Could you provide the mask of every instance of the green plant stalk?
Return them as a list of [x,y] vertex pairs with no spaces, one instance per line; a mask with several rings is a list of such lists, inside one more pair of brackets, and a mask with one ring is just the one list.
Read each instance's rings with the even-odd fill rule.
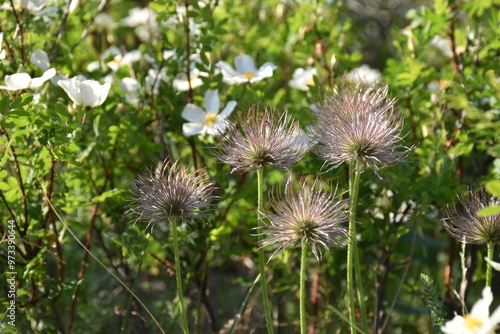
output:
[[189,329],[188,325],[186,312],[184,302],[182,282],[182,278],[180,264],[179,250],[177,228],[177,223],[176,218],[171,219],[173,240],[174,246],[175,266],[176,272],[177,290],[179,301],[180,310],[183,326],[183,330],[185,334],[189,334]]
[[306,260],[307,244],[305,239],[302,240],[301,255],[300,278],[300,291],[299,295],[300,301],[300,322],[301,334],[306,334],[307,332],[306,326],[305,307],[305,274]]
[[[486,263],[486,286],[491,286],[492,274],[492,266],[488,263]],[[487,258],[491,260],[493,260],[494,250],[494,244],[490,242],[490,243],[487,244]]]
[[356,333],[355,321],[354,292],[353,269],[356,278],[357,292],[363,326],[363,331],[368,332],[368,324],[366,314],[366,309],[364,301],[364,291],[361,276],[359,257],[357,249],[356,236],[356,214],[359,191],[360,178],[361,174],[360,165],[358,159],[350,164],[349,181],[350,208],[349,227],[349,239],[347,259],[347,278],[348,286],[349,312],[351,329],[351,333]]
[[[271,312],[268,294],[267,290],[267,286],[265,270],[265,263],[264,252],[262,248],[258,250],[259,262],[259,267],[261,278],[261,284],[263,300],[264,307],[266,320],[267,325],[269,334],[274,334],[273,325]],[[259,226],[260,226],[260,218],[261,212],[263,208],[263,169],[257,169],[257,177],[258,197],[258,201],[257,205]],[[263,238],[259,233],[258,239],[259,241]]]
[[[137,268],[137,270],[133,284],[132,289],[135,293],[139,279],[143,261],[144,260],[145,252],[147,246],[147,242],[144,238],[143,243],[143,247]],[[120,333],[125,334],[128,323],[133,296],[131,295],[129,298],[127,305],[125,316]]]

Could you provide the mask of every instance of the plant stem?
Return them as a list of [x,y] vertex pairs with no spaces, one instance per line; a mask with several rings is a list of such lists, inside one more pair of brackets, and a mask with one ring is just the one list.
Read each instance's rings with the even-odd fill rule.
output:
[[357,160],[350,164],[349,183],[350,207],[349,230],[349,239],[347,259],[347,277],[348,287],[349,309],[351,333],[356,333],[355,323],[354,294],[353,267],[354,267],[360,310],[364,331],[367,332],[368,328],[364,298],[363,284],[361,280],[361,275],[359,257],[357,250],[356,235],[356,214],[359,190],[359,186],[361,173],[359,162]]
[[[268,294],[267,290],[267,286],[265,270],[265,263],[264,252],[262,248],[258,250],[259,260],[259,267],[261,278],[261,284],[263,300],[264,307],[266,320],[267,325],[269,334],[274,334],[273,325],[270,306]],[[263,169],[257,169],[257,176],[258,198],[258,206],[257,204],[259,227],[260,225],[260,218],[261,212],[263,208]],[[263,238],[259,233],[259,241]]]
[[174,246],[175,265],[177,286],[177,290],[179,302],[181,316],[183,325],[183,330],[185,334],[189,333],[189,329],[188,325],[186,312],[185,309],[183,292],[182,281],[179,252],[178,238],[177,229],[177,222],[176,218],[171,219],[173,240]]
[[[492,274],[492,267],[488,262],[486,265],[486,286],[491,286]],[[493,259],[494,249],[494,244],[490,242],[490,243],[487,244],[487,258],[491,260]]]
[[304,238],[302,241],[301,254],[300,280],[300,291],[299,295],[300,301],[300,322],[301,334],[306,334],[306,330],[305,307],[305,274],[306,260],[307,244]]

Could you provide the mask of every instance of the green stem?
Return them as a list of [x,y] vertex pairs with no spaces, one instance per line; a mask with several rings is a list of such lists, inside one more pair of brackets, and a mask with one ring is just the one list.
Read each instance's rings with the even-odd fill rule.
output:
[[174,247],[175,265],[176,272],[177,290],[179,302],[181,316],[183,324],[183,330],[185,334],[189,334],[189,330],[185,308],[183,292],[182,281],[179,252],[178,238],[177,229],[177,222],[175,217],[171,221],[172,227],[172,231]]
[[350,323],[351,327],[351,333],[356,333],[356,329],[355,325],[354,292],[353,269],[355,274],[357,289],[357,294],[360,307],[361,318],[363,323],[363,328],[366,333],[368,328],[364,298],[363,283],[361,279],[361,272],[356,240],[356,213],[358,200],[360,179],[361,173],[359,162],[357,160],[350,165],[349,188],[350,200],[349,237],[347,260],[347,274],[348,290]]
[[[274,334],[273,325],[270,306],[268,294],[267,290],[267,286],[265,270],[265,261],[264,252],[262,248],[258,250],[259,262],[259,267],[261,278],[261,284],[263,300],[264,308],[268,330],[268,334]],[[257,169],[257,175],[258,197],[258,205],[257,207],[259,220],[259,227],[260,225],[260,218],[261,212],[263,208],[263,169]],[[259,233],[258,240],[261,241],[262,237]]]
[[305,274],[306,260],[307,244],[304,238],[302,241],[301,257],[300,278],[300,292],[299,296],[300,300],[300,322],[301,334],[307,334],[306,328],[305,309]]
[[[486,265],[486,286],[491,286],[492,274],[492,267],[488,262]],[[488,259],[493,260],[494,248],[494,244],[492,243],[488,243],[487,246],[487,255]]]

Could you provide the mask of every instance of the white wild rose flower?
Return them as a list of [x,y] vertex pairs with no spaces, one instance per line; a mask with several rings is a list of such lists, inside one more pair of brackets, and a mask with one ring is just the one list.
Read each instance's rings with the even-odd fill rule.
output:
[[277,66],[270,62],[266,62],[257,70],[255,63],[248,55],[244,54],[244,55],[236,57],[234,61],[236,70],[228,63],[224,61],[220,61],[215,65],[222,70],[223,77],[223,81],[231,85],[245,83],[247,82],[252,83],[260,81],[273,75],[273,70],[277,69]]
[[303,91],[308,91],[310,86],[314,86],[314,76],[317,75],[317,69],[309,67],[307,69],[299,68],[296,69],[293,74],[293,78],[288,82],[289,86]]
[[446,323],[441,329],[444,334],[494,334],[497,326],[500,322],[500,306],[490,316],[489,311],[489,307],[493,300],[493,296],[491,292],[491,287],[485,287],[482,293],[482,297],[474,304],[470,313],[463,316],[457,315],[451,320]]
[[188,104],[182,112],[182,117],[190,122],[183,124],[183,132],[185,136],[189,136],[208,133],[210,135],[224,134],[226,126],[225,120],[232,112],[236,106],[236,101],[229,101],[223,110],[219,114],[220,106],[220,99],[218,94],[218,90],[207,90],[204,101],[205,109],[202,108],[194,104]]
[[102,105],[106,99],[108,95],[110,88],[110,83],[106,83],[102,85],[97,81],[93,80],[84,80],[80,77],[74,77],[70,79],[61,80],[57,83],[68,95],[73,102],[78,105],[82,105],[86,106],[95,107]]
[[56,74],[56,70],[53,68],[44,72],[41,77],[31,78],[30,74],[24,73],[18,73],[10,75],[5,76],[5,82],[6,86],[0,86],[0,89],[7,90],[17,90],[38,88],[42,86],[43,83],[51,79]]

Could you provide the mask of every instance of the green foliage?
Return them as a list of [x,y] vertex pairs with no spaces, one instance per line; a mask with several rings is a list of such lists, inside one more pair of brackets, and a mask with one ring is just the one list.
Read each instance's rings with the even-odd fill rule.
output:
[[[12,220],[16,237],[16,330],[21,333],[115,333],[126,322],[123,332],[180,332],[176,303],[174,258],[170,225],[133,223],[137,216],[124,215],[131,201],[130,184],[146,167],[155,170],[165,158],[180,159],[193,169],[204,168],[219,187],[215,215],[202,222],[187,222],[179,227],[181,271],[192,332],[205,333],[207,328],[245,332],[262,331],[265,323],[260,306],[260,293],[246,294],[256,276],[257,190],[255,173],[234,174],[214,158],[215,137],[207,133],[185,136],[183,110],[191,103],[205,109],[205,92],[217,89],[222,109],[233,99],[238,104],[229,119],[255,105],[291,114],[308,134],[316,118],[313,104],[321,105],[343,78],[356,81],[346,74],[367,64],[380,72],[365,73],[367,81],[373,75],[386,84],[405,120],[404,145],[415,147],[405,163],[383,169],[377,175],[367,169],[361,178],[357,223],[357,234],[367,307],[369,320],[379,331],[413,333],[437,331],[459,303],[450,293],[461,280],[457,248],[440,223],[445,211],[468,186],[484,184],[491,195],[500,196],[500,153],[499,132],[500,106],[499,57],[500,13],[498,0],[464,1],[436,0],[425,6],[414,0],[390,2],[379,8],[361,0],[357,8],[344,1],[240,1],[150,1],[148,11],[133,0],[121,0],[100,8],[98,0],[82,1],[69,13],[66,1],[56,0],[39,9],[21,6],[0,11],[3,40],[0,46],[0,86],[8,86],[8,76],[22,72],[39,79],[48,68],[55,69],[56,75],[39,86],[33,83],[21,89],[0,89],[0,255],[6,264],[8,226]],[[307,258],[308,318],[318,333],[348,332],[345,286],[345,250],[332,250],[318,265],[312,256]],[[297,333],[299,250],[289,249],[268,263],[270,298],[284,332]],[[265,193],[279,193],[289,180],[320,177],[328,189],[348,190],[347,165],[329,171],[312,151],[289,171],[264,170]],[[235,59],[244,54],[254,60],[257,69],[269,61],[276,66],[271,75],[256,82],[230,84],[217,63],[224,60],[235,68]],[[76,104],[59,81],[80,75],[111,87],[102,104]],[[103,264],[138,295],[141,306],[120,283],[86,253],[69,232],[68,227]],[[316,73],[300,91],[289,84],[296,69],[315,69]],[[483,262],[468,269],[468,285],[483,285],[484,273]],[[414,302],[420,295],[421,284],[428,299],[427,310]],[[499,206],[491,206],[477,213],[484,216],[499,214]],[[471,247],[469,258],[482,258],[484,249]],[[480,297],[479,288],[469,290],[470,302]],[[0,332],[13,331],[0,316]],[[440,296],[446,296],[447,312],[443,312]],[[8,306],[7,293],[2,293],[1,305]],[[0,288],[7,292],[7,281],[2,277]],[[236,314],[242,314],[238,324],[231,323]],[[49,60],[38,56],[41,49]]]

